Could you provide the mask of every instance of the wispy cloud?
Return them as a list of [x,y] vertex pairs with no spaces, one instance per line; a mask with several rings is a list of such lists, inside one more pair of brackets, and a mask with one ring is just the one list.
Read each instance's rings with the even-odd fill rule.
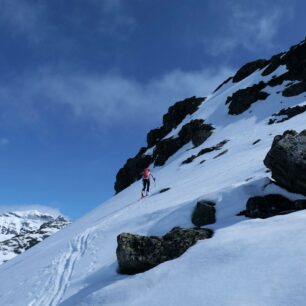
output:
[[90,118],[104,127],[109,126],[115,122],[119,124],[123,122],[133,122],[142,115],[157,121],[165,111],[167,107],[176,101],[193,95],[204,96],[210,93],[216,86],[233,73],[228,67],[216,70],[209,70],[189,71],[175,70],[144,83],[116,74],[110,74],[101,76],[87,75],[58,75],[49,71],[42,72],[16,80],[8,85],[0,85],[0,98],[2,102],[2,107],[6,110],[5,117],[1,118],[2,122],[6,119],[25,123],[39,120],[42,111],[55,112],[62,106],[71,113],[75,119],[82,118]]
[[285,1],[279,1],[272,3],[260,0],[253,3],[246,1],[228,1],[224,6],[224,17],[222,30],[220,33],[216,33],[214,37],[205,40],[208,51],[215,55],[230,52],[237,48],[243,48],[252,52],[258,52],[258,50],[270,49],[271,47],[275,46],[275,39],[284,20],[289,20],[293,15],[293,6],[285,5],[281,5],[280,2],[287,2]]
[[46,27],[45,18],[45,6],[40,2],[31,3],[31,2],[24,0],[0,0],[0,26],[5,28],[9,27],[11,33],[15,35],[20,34],[24,35],[35,42],[39,42],[43,37],[43,33],[42,26]]
[[6,138],[0,138],[0,147],[8,146],[7,145],[11,142]]

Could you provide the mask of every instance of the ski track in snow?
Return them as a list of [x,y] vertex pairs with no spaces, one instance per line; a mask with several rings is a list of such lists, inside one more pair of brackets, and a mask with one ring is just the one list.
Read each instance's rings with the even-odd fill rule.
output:
[[91,233],[94,233],[97,229],[102,230],[110,224],[117,218],[126,213],[127,211],[136,209],[138,208],[132,205],[138,202],[138,200],[129,204],[123,209],[119,209],[116,211],[109,214],[98,220],[99,224],[87,229],[86,231],[79,235],[69,244],[68,251],[65,252],[52,263],[52,271],[48,271],[48,274],[52,276],[46,281],[46,285],[41,291],[42,295],[33,300],[28,306],[57,306],[61,302],[68,287],[76,264],[79,259],[84,256],[86,250],[88,245],[88,241]]
[[51,277],[46,283],[45,288],[41,291],[43,295],[39,297],[31,302],[28,306],[54,306],[58,305],[64,295],[67,288],[68,288],[73,271],[76,263],[84,254],[87,247],[89,235],[92,230],[93,229],[89,229],[75,238],[69,245],[68,251],[63,253],[52,265],[55,269],[55,273],[50,273]]

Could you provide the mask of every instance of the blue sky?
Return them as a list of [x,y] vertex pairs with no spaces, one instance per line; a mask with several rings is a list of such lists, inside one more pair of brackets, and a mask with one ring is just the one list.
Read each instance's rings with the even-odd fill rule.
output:
[[68,1],[54,0],[0,0],[0,187],[0,208],[27,208],[34,204],[52,206],[73,219],[78,218],[111,196],[116,173],[129,156],[133,156],[145,142],[147,131],[160,125],[162,115],[173,102],[194,95],[205,96],[244,63],[257,58],[267,58],[304,39],[306,33],[305,2],[292,0],[258,1],[240,0],[235,1],[207,0],[72,0]]

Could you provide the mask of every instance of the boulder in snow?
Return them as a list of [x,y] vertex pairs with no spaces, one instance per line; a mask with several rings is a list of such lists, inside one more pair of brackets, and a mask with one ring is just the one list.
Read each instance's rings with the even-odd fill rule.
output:
[[272,172],[272,177],[277,183],[290,191],[306,195],[306,129],[300,133],[293,131],[286,131],[281,135],[275,136],[272,146],[265,158],[264,163]]
[[144,236],[127,233],[118,234],[117,241],[118,244],[116,252],[119,266],[119,271],[124,274],[134,274],[146,271],[166,261],[174,259],[182,255],[185,251],[199,240],[211,238],[213,233],[210,229],[195,229],[189,228],[185,229],[176,227],[162,237],[152,236]]
[[272,194],[264,196],[257,196],[249,198],[246,204],[246,210],[238,214],[243,215],[250,218],[261,218],[263,219],[278,215],[285,214],[301,210],[306,208],[306,200],[300,200],[292,201],[281,195],[277,194]]
[[196,205],[192,215],[192,223],[196,226],[198,227],[206,225],[215,223],[216,221],[215,213],[216,211],[214,206],[215,204],[211,202],[203,200],[196,203],[198,204]]

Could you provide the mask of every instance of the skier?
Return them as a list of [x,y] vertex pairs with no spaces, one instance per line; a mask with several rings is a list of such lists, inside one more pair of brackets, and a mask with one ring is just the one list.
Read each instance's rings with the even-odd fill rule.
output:
[[149,168],[145,168],[142,174],[143,180],[143,187],[141,197],[143,197],[148,196],[150,185],[150,175],[153,179],[155,183],[155,179],[154,177],[151,173]]

